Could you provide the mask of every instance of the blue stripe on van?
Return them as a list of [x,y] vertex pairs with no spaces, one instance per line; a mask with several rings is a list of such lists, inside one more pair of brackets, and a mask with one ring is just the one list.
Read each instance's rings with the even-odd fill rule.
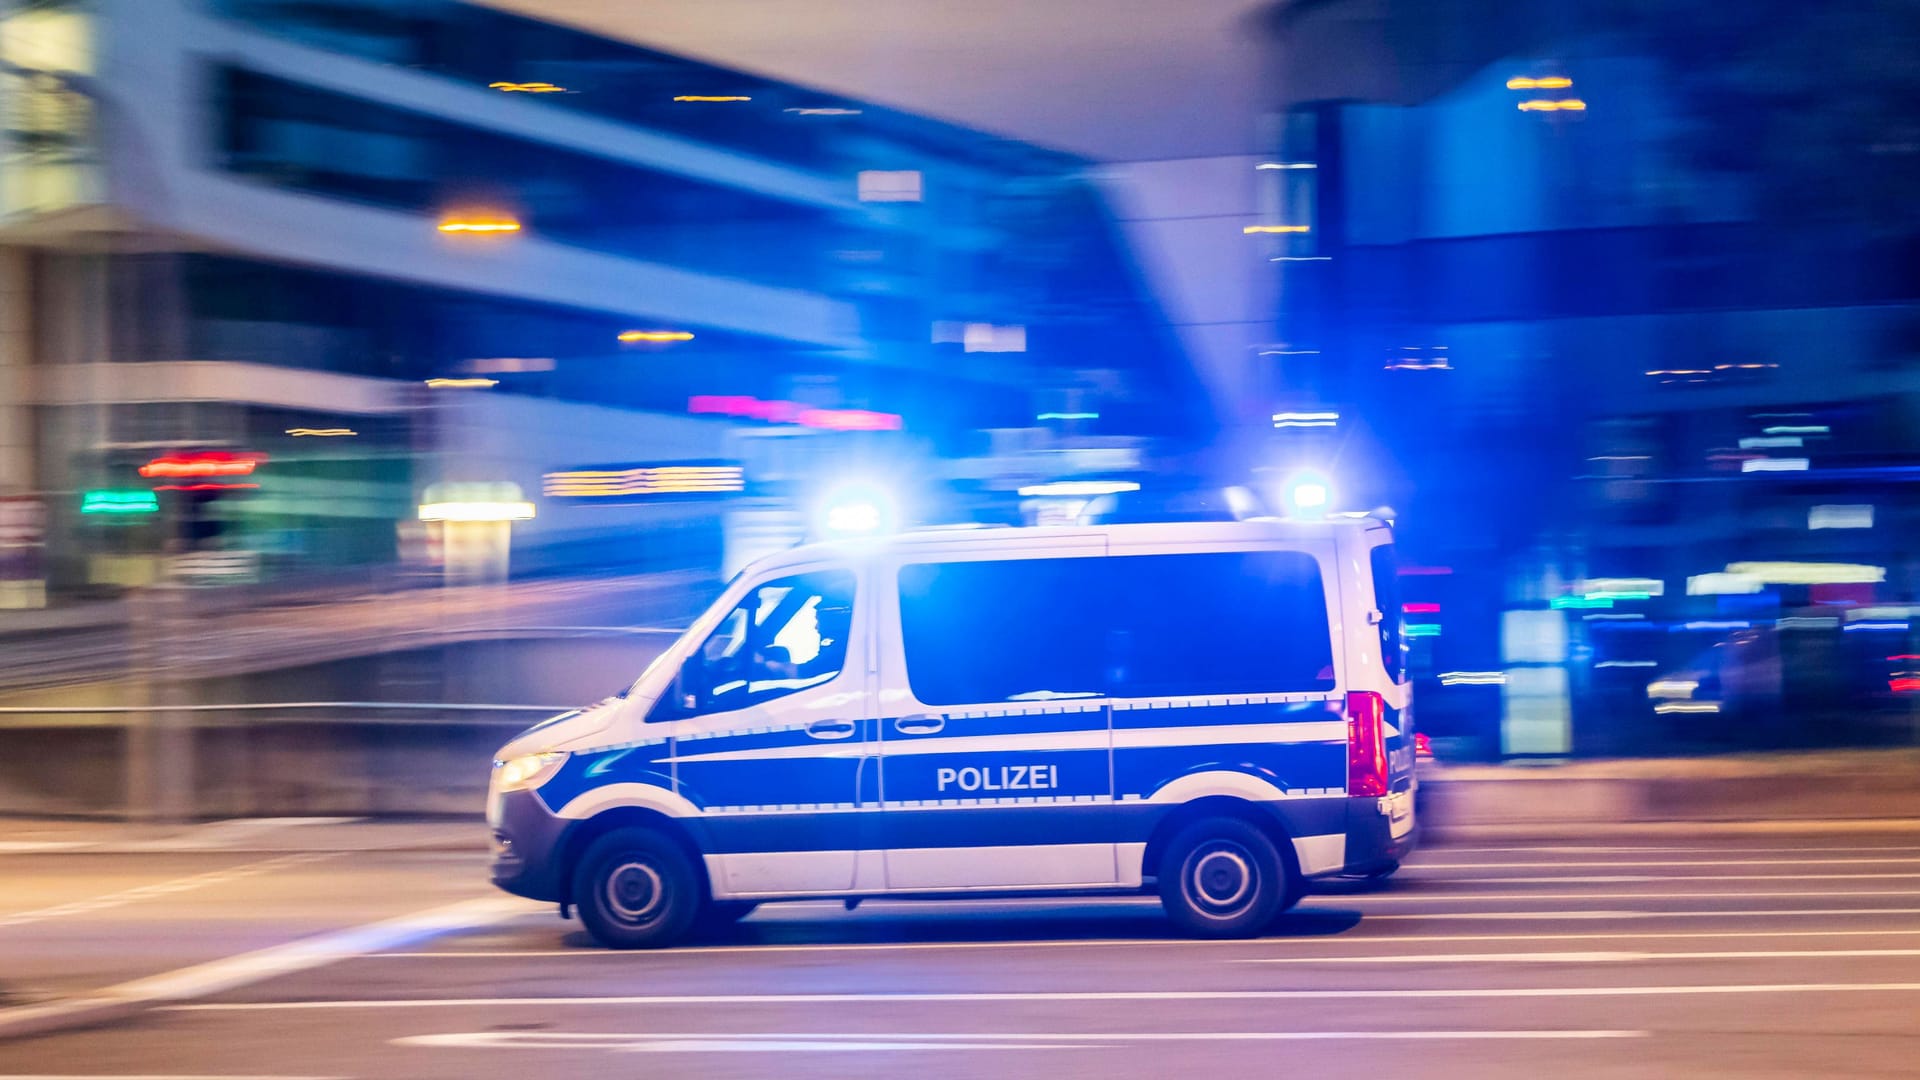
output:
[[1175,726],[1184,727],[1263,723],[1282,723],[1339,718],[1342,714],[1340,701],[1323,699],[1291,702],[1259,702],[1223,705],[1116,705],[1113,710],[1113,725],[1116,730]]
[[1168,746],[1115,749],[1113,764],[1117,797],[1124,799],[1150,798],[1161,789],[1184,776],[1202,772],[1219,771],[1247,774],[1261,779],[1288,793],[1317,791],[1344,792],[1346,780],[1346,749],[1344,743],[1246,743],[1208,746]]
[[664,740],[606,748],[572,755],[556,774],[538,789],[538,796],[550,808],[557,811],[578,796],[603,785],[614,783],[641,783],[672,789],[672,779],[664,762],[669,748]]
[[[688,823],[703,851],[719,854],[824,850],[1023,846],[1080,843],[1144,843],[1178,806],[1138,803],[1128,804],[975,807],[881,813],[876,811],[709,816]],[[1294,837],[1345,832],[1348,821],[1347,800],[1341,795],[1260,804]]]

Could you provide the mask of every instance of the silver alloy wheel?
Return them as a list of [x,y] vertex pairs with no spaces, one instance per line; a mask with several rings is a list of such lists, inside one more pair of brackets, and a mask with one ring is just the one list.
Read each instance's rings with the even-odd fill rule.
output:
[[665,905],[666,893],[665,884],[658,870],[647,862],[630,859],[611,869],[605,880],[604,896],[609,913],[622,922],[641,926],[657,917]]
[[1259,882],[1257,865],[1251,853],[1237,843],[1225,840],[1215,840],[1195,849],[1188,858],[1183,883],[1195,909],[1207,918],[1230,919],[1239,915],[1254,900]]

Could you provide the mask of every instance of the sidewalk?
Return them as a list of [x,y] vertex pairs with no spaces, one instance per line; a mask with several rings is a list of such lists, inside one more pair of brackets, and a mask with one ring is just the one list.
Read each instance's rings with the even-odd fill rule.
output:
[[1810,831],[1824,826],[1905,830],[1898,823],[1920,821],[1920,749],[1727,755],[1708,757],[1596,761],[1549,765],[1456,766],[1423,764],[1420,813],[1431,836],[1438,840],[1467,835],[1563,835],[1657,828],[1669,834],[1718,830],[1734,824],[1753,829]]
[[424,821],[385,821],[361,818],[246,818],[182,825],[146,825],[94,820],[0,818],[0,858],[8,854],[217,852],[239,854],[382,852],[448,852],[485,853],[489,837],[483,820],[477,817]]

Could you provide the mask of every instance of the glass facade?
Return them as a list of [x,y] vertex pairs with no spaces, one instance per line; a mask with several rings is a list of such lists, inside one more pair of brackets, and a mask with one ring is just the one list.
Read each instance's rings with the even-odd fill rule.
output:
[[520,223],[526,235],[649,261],[773,284],[814,286],[827,269],[826,252],[860,244],[861,230],[840,223],[834,211],[689,180],[677,175],[516,138],[228,66],[212,72],[220,126],[216,145],[217,165],[261,183],[433,217],[506,216]]

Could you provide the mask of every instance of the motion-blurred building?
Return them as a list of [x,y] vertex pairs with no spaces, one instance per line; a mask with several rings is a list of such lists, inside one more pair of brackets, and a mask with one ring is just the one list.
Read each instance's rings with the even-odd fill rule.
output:
[[21,552],[9,580],[44,581],[56,596],[144,584],[162,573],[241,579],[446,557],[455,532],[415,518],[510,517],[514,572],[720,566],[728,520],[739,544],[787,542],[813,486],[835,470],[882,469],[928,488],[923,498],[1009,499],[1022,481],[1140,468],[1142,439],[1190,437],[1206,408],[1081,159],[487,9],[435,0],[11,0],[0,15],[0,477]]
[[[1692,745],[1782,744],[1899,736],[1912,713],[1915,562],[1913,481],[1919,474],[1920,249],[1913,235],[1824,200],[1785,215],[1767,193],[1785,166],[1832,150],[1811,141],[1764,169],[1717,167],[1687,147],[1688,124],[1766,134],[1737,98],[1693,98],[1726,49],[1698,48],[1679,64],[1663,35],[1693,26],[1676,7],[1669,27],[1606,22],[1632,5],[1298,2],[1270,13],[1279,82],[1270,183],[1284,350],[1290,411],[1342,413],[1339,432],[1276,430],[1275,437],[1312,455],[1311,439],[1379,454],[1341,479],[1403,512],[1403,543],[1428,573],[1407,582],[1429,694],[1423,725],[1508,754],[1606,753]],[[1738,74],[1763,89],[1798,76],[1760,66]],[[1872,78],[1839,58],[1817,78]],[[1820,119],[1797,112],[1812,136]]]

